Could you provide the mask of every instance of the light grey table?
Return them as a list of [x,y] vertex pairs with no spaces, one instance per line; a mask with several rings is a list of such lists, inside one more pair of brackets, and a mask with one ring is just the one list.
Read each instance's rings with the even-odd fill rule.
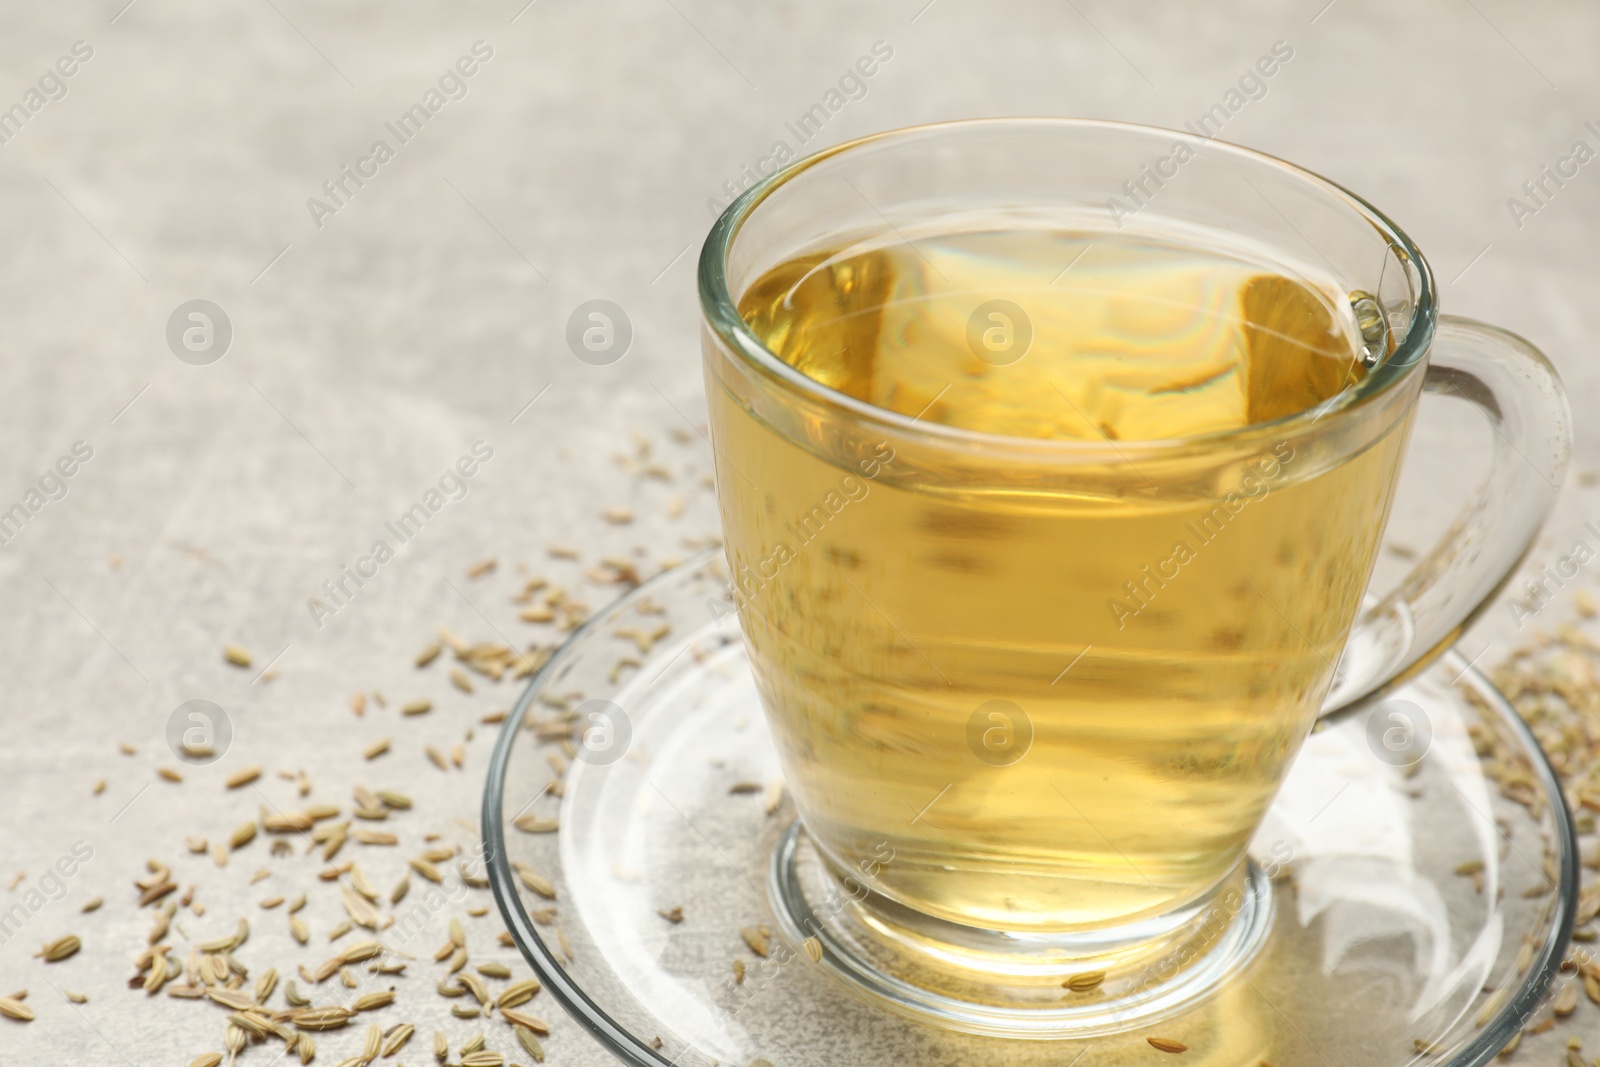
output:
[[[130,887],[147,856],[163,857],[209,909],[181,921],[193,938],[211,937],[243,912],[255,919],[249,961],[321,960],[338,903],[314,893],[311,949],[295,950],[282,913],[254,907],[316,869],[311,859],[269,860],[263,842],[221,871],[182,848],[186,834],[220,838],[263,803],[297,802],[278,770],[307,772],[314,801],[347,804],[351,782],[406,789],[419,803],[398,824],[409,847],[361,851],[362,867],[385,889],[424,833],[469,846],[492,730],[463,735],[479,715],[510,703],[509,684],[455,695],[439,667],[419,676],[408,661],[441,623],[474,640],[554,638],[516,618],[518,565],[561,581],[594,606],[611,595],[544,551],[554,541],[581,546],[586,559],[639,553],[646,571],[716,530],[705,447],[687,425],[702,416],[693,263],[716,201],[780,140],[803,151],[882,128],[953,117],[1063,113],[1178,126],[1209,107],[1278,39],[1291,43],[1295,58],[1228,124],[1224,136],[1292,159],[1357,189],[1398,218],[1433,258],[1449,309],[1506,325],[1542,345],[1565,375],[1577,414],[1576,470],[1594,466],[1600,162],[1589,164],[1534,215],[1514,219],[1506,200],[1600,125],[1600,10],[1584,4],[1459,0],[1123,5],[1094,1],[709,4],[703,0],[312,4],[303,0],[64,0],[0,13],[0,108],[20,103],[0,152],[0,511],[20,501],[77,441],[93,455],[0,551],[0,914],[22,902],[26,918],[0,934],[0,993],[28,987],[37,1022],[0,1022],[0,1064],[177,1064],[221,1043],[220,1011],[123,989],[150,922]],[[1393,537],[1416,546],[1444,524],[1474,479],[1463,458],[1486,452],[1478,416],[1440,403],[1423,419]],[[494,454],[402,551],[333,615],[315,620],[306,605],[479,440]],[[172,711],[191,698],[225,707],[235,736],[226,758],[175,783],[155,780]],[[563,341],[569,312],[597,297],[621,304],[635,331],[627,357],[605,368],[578,362]],[[233,328],[227,355],[205,367],[175,359],[164,334],[175,308],[197,298],[220,305]],[[785,124],[816,104],[880,40],[894,54],[804,147]],[[1553,560],[1600,514],[1594,490],[1571,484],[1534,562]],[[385,131],[481,41],[450,99],[403,145]],[[371,689],[438,702],[432,714],[401,722],[393,708],[352,715],[349,694]],[[1522,635],[1499,606],[1463,644],[1491,664]],[[438,1006],[423,968],[407,1013],[425,1032],[403,1057],[422,1062]],[[54,900],[27,897],[76,842],[93,851]],[[603,1062],[600,1051],[565,1024],[549,1042],[553,1063]],[[87,948],[50,967],[30,957],[40,942],[72,931]],[[224,775],[252,762],[268,768],[259,790],[224,791]],[[647,439],[671,481],[622,467]],[[476,959],[499,958],[490,917],[469,928]],[[333,201],[322,190],[346,164],[370,175]],[[438,772],[424,753],[464,743],[464,769]],[[354,1033],[324,1039],[323,1064],[354,1054]],[[253,670],[221,661],[230,641],[253,652]],[[395,749],[368,765],[360,750],[386,734]],[[500,570],[472,581],[467,566],[492,556]],[[377,138],[390,140],[394,158],[364,162]],[[608,507],[634,509],[632,525],[605,522]],[[444,1018],[454,1044],[475,1025]],[[1524,1057],[1559,1057],[1555,1036]],[[1600,1036],[1590,1004],[1581,1031]]]

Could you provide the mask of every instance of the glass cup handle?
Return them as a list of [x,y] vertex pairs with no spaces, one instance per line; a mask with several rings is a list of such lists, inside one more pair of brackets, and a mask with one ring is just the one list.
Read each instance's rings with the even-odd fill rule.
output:
[[1572,416],[1557,373],[1542,353],[1517,335],[1470,319],[1441,315],[1431,349],[1423,392],[1455,396],[1478,406],[1494,431],[1493,452],[1486,480],[1440,541],[1396,588],[1357,619],[1320,718],[1324,719],[1361,708],[1420,672],[1459,638],[1512,576],[1531,547],[1558,494],[1570,449]]

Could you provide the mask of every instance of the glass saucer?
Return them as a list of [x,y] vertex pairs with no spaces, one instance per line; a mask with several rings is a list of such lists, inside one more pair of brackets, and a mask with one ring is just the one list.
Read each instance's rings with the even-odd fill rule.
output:
[[[806,877],[806,838],[778,784],[778,768],[716,552],[647,582],[587,623],[532,682],[508,717],[489,771],[482,821],[494,894],[513,938],[550,993],[602,1044],[627,1063],[645,1065],[842,1065],[1006,1063],[1066,1067],[1093,1051],[1092,1065],[1145,1061],[1185,1045],[1174,1065],[1485,1064],[1527,1023],[1562,958],[1571,932],[1578,879],[1573,823],[1555,777],[1526,727],[1484,677],[1451,653],[1374,708],[1342,716],[1311,734],[1251,848],[1252,868],[1240,875],[1264,932],[1246,960],[1214,981],[1205,995],[1120,1013],[1121,1023],[1063,1036],[1061,1026],[1006,1025],[947,1029],[890,988],[872,988],[834,924],[797,925],[793,895]],[[1060,1013],[1119,992],[1062,990]]]

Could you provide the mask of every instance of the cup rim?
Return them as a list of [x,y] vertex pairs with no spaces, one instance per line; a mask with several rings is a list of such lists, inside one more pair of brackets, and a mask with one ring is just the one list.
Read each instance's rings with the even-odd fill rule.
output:
[[1321,404],[1273,420],[1183,437],[1130,441],[1029,438],[927,422],[860,400],[805,375],[772,352],[743,320],[728,284],[726,261],[741,228],[762,203],[790,181],[831,158],[876,143],[931,133],[956,133],[975,128],[1022,127],[1130,131],[1193,142],[1193,133],[1151,125],[1096,119],[1040,116],[967,119],[921,124],[874,133],[810,154],[760,179],[728,205],[714,223],[702,247],[697,275],[702,315],[721,340],[747,364],[795,391],[901,436],[943,446],[1026,452],[1034,457],[1085,458],[1101,462],[1173,455],[1199,447],[1214,447],[1298,433],[1323,420],[1333,421],[1361,408],[1425,368],[1438,314],[1436,287],[1431,267],[1409,235],[1366,199],[1322,175],[1273,155],[1216,138],[1201,139],[1208,149],[1279,169],[1343,200],[1414,264],[1418,280],[1414,318],[1406,336],[1387,357],[1357,383]]

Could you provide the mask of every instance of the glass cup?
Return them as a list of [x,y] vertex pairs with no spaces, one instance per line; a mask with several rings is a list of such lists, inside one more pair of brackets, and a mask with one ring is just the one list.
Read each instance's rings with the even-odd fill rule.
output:
[[[1271,911],[1246,848],[1317,718],[1368,706],[1448,647],[1507,579],[1534,539],[1559,487],[1569,442],[1567,403],[1550,364],[1523,340],[1485,325],[1437,314],[1433,276],[1413,242],[1369,204],[1325,179],[1263,154],[1172,130],[1079,120],[983,120],[890,131],[822,152],[763,180],[733,202],[711,231],[699,267],[707,392],[732,598],[806,840],[856,932],[859,980],[961,1026],[961,1003],[1043,1004],[1116,975],[1147,973],[1145,993],[1186,976],[1197,991],[1217,983],[1258,945]],[[943,234],[1044,226],[1085,245],[1142,240],[1267,263],[1346,305],[1362,374],[1305,410],[1270,410],[1241,428],[1132,440],[1011,436],[924,419],[921,394],[877,405],[825,385],[771,352],[741,312],[741,299],[774,266],[849,245],[930,241]],[[1495,431],[1489,476],[1454,526],[1392,594],[1364,601],[1420,394],[1444,393],[1476,404]],[[1024,367],[1046,274],[1031,288],[1000,279],[970,287],[973,371],[948,383],[957,390]],[[775,906],[814,917],[792,872],[774,875]],[[1035,398],[1070,419],[1072,382]],[[918,311],[900,309],[902,329],[916,329]],[[857,311],[849,329],[882,327]],[[782,862],[802,862],[793,840]]]

